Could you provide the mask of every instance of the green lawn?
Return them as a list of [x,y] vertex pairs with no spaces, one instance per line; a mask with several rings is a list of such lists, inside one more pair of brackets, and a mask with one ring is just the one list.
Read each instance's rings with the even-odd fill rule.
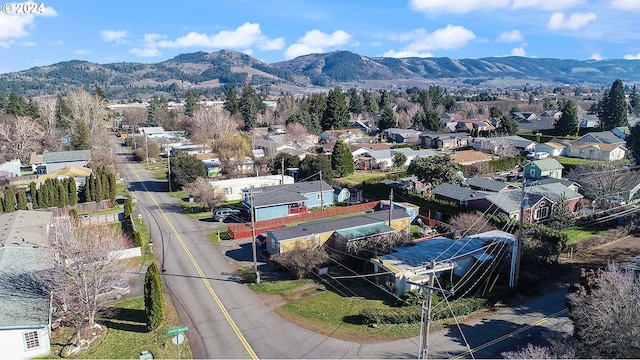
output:
[[[142,297],[128,300],[115,304],[113,315],[104,318],[99,321],[108,327],[108,333],[104,340],[94,350],[80,356],[83,358],[118,359],[137,359],[141,351],[148,350],[153,354],[154,358],[163,359],[178,359],[178,347],[171,342],[172,336],[167,334],[168,330],[181,327],[178,317],[167,295],[165,295],[166,308],[165,319],[159,328],[152,332],[147,332],[145,328],[146,324],[146,316],[144,310],[144,301]],[[182,358],[192,358],[188,343],[189,333],[185,332],[187,340],[182,344],[180,350]]]
[[567,245],[570,245],[585,239],[593,235],[597,235],[606,232],[606,229],[601,229],[579,228],[573,228],[569,229],[566,229],[561,232],[565,233],[569,238]]
[[402,171],[398,171],[378,172],[371,171],[357,170],[351,175],[347,177],[342,178],[342,180],[355,183],[361,183],[367,180],[374,178],[379,178],[384,179],[391,175],[395,174],[402,173]]
[[556,158],[558,159],[557,160],[560,164],[565,165],[577,166],[582,165],[599,163],[601,161],[583,159],[579,158],[575,158],[560,156]]

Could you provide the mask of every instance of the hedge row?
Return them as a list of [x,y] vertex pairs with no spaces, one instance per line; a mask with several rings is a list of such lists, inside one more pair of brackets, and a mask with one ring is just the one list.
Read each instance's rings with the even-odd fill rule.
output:
[[[422,313],[421,306],[407,306],[405,307],[375,308],[369,308],[362,310],[360,314],[363,324],[399,324],[420,322]],[[432,314],[432,320],[441,320],[449,318],[453,316],[459,316],[466,315],[471,313],[488,307],[492,304],[488,299],[478,298],[465,298],[452,301],[451,307],[440,307],[442,310]]]

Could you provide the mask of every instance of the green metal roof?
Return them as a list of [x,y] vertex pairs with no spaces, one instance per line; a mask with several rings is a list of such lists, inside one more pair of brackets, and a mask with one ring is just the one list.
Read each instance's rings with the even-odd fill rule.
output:
[[364,238],[368,236],[385,233],[394,232],[395,230],[391,227],[387,225],[382,223],[378,223],[349,229],[335,231],[346,240],[351,240]]

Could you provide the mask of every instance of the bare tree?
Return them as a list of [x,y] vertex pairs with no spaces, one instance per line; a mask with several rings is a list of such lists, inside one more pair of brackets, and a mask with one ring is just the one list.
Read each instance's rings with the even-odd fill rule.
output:
[[567,178],[581,184],[586,196],[596,201],[598,207],[608,208],[615,205],[610,201],[614,196],[618,195],[622,192],[629,189],[629,184],[633,184],[637,177],[638,173],[625,168],[618,164],[610,162],[581,165],[577,167],[568,174]]
[[114,302],[113,291],[114,284],[126,282],[135,274],[134,262],[126,259],[120,259],[120,252],[130,247],[131,243],[118,229],[108,226],[96,226],[76,227],[68,217],[54,218],[48,242],[55,253],[56,262],[49,278],[54,299],[62,311],[72,320],[76,327],[78,341],[83,338],[85,330],[95,326],[97,317],[103,312]]
[[39,123],[29,117],[23,116],[11,116],[7,119],[0,124],[0,141],[2,144],[3,152],[11,157],[20,159],[24,161],[28,159],[30,153],[39,148],[40,141],[42,140],[43,130]]
[[239,126],[231,116],[227,110],[201,108],[196,111],[191,119],[190,129],[193,134],[193,138],[204,147],[208,144],[211,144],[212,140],[220,139],[223,134],[235,132]]
[[46,97],[48,98],[43,98],[38,101],[39,111],[40,109],[41,121],[42,125],[43,125],[48,133],[52,133],[56,128],[56,118],[55,116],[57,99],[54,97]]
[[184,190],[185,190],[203,207],[208,207],[212,209],[225,201],[225,197],[223,193],[215,190],[208,181],[208,180],[202,177],[198,177],[195,181],[184,186]]
[[387,234],[379,234],[356,240],[347,241],[346,252],[362,257],[372,257],[379,254],[385,254],[390,253],[392,248],[396,246],[402,245],[410,241],[410,235],[399,233],[391,233]]
[[607,271],[583,271],[581,278],[581,283],[573,287],[566,300],[574,326],[574,338],[577,343],[576,349],[579,357],[592,358],[640,358],[640,329],[637,325],[640,321],[640,277],[631,270],[625,270],[614,264],[609,264]]
[[76,124],[81,123],[89,129],[89,138],[87,142],[93,148],[97,148],[102,149],[108,147],[110,137],[106,135],[109,127],[109,119],[111,112],[107,107],[108,103],[105,99],[99,96],[90,94],[86,91],[82,89],[73,91],[67,96],[67,101],[71,114],[70,124]]
[[328,260],[329,256],[324,247],[318,245],[304,246],[296,244],[295,248],[286,252],[272,256],[272,260],[291,271],[299,279],[301,279],[312,274],[313,270]]
[[308,138],[310,134],[306,126],[302,124],[297,122],[292,122],[294,123],[289,123],[286,127],[286,132],[289,138],[293,139],[297,144],[303,144]]
[[481,215],[477,213],[471,212],[461,213],[450,218],[449,222],[453,230],[462,232],[465,235],[474,235],[480,233],[485,232],[496,229],[488,220]]
[[215,148],[221,163],[224,173],[231,176],[236,174],[240,169],[240,167],[245,158],[252,156],[251,147],[249,140],[246,135],[238,133],[229,133],[227,132],[221,136],[219,140],[215,144]]

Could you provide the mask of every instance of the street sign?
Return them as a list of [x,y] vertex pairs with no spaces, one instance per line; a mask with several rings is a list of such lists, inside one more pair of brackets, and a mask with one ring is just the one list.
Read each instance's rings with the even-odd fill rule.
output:
[[179,328],[173,329],[168,331],[168,334],[171,335],[186,331],[188,330],[188,327],[181,327],[183,328]]
[[172,338],[172,342],[177,345],[178,345],[182,344],[185,338],[180,332],[179,334],[175,336]]

